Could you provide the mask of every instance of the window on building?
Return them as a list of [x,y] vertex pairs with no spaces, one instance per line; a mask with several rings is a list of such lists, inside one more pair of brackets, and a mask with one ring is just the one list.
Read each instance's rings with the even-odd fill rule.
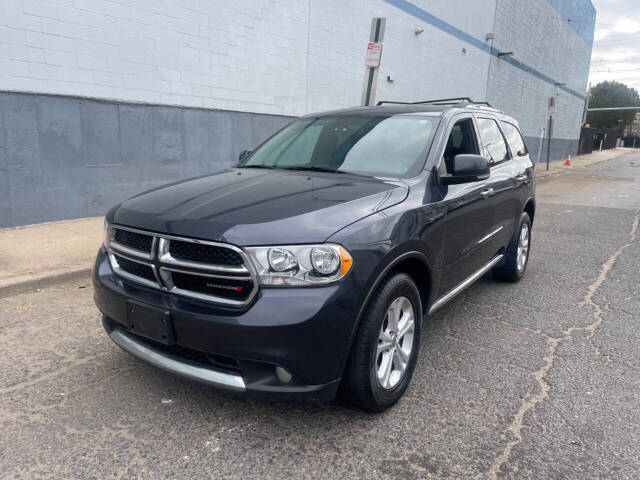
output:
[[486,118],[478,118],[478,125],[482,144],[486,154],[489,158],[489,163],[493,165],[506,161],[509,157],[507,147],[501,132],[495,120]]
[[517,156],[525,156],[528,152],[526,145],[519,129],[512,124],[505,122],[501,122],[504,132],[507,138],[509,144],[513,153]]

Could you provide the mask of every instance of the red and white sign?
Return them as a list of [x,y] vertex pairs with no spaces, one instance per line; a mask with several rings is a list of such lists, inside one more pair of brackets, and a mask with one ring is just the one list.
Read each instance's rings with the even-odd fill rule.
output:
[[367,48],[366,56],[365,61],[365,66],[375,68],[379,67],[381,58],[382,48],[382,43],[378,42],[369,42]]

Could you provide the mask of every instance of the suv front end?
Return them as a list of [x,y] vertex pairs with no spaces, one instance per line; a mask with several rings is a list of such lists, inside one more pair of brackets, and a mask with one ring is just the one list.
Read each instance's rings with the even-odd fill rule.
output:
[[93,276],[95,301],[104,316],[103,323],[112,340],[129,353],[167,371],[224,389],[274,397],[303,397],[327,400],[334,397],[338,386],[358,305],[349,276],[354,261],[344,247],[331,244],[242,248],[232,245],[150,232],[107,223],[105,230],[105,242],[96,259]]

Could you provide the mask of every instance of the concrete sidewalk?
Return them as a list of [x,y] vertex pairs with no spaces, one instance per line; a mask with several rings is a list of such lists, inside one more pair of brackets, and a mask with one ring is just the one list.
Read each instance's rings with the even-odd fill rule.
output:
[[571,158],[571,166],[564,165],[564,161],[556,161],[550,162],[549,170],[546,170],[546,163],[541,163],[536,165],[536,178],[543,178],[548,176],[557,175],[570,170],[584,168],[594,164],[609,160],[629,152],[633,152],[635,149],[627,148],[616,148],[611,150],[595,151],[590,154],[576,156]]
[[[92,263],[102,240],[103,217],[93,217],[74,220],[69,220],[8,229],[0,229],[0,297],[11,295],[19,292],[37,289],[44,286],[74,278],[88,278]],[[554,175],[560,175],[564,172],[581,168],[619,156],[632,149],[618,149],[582,155],[572,159],[572,166],[566,166],[561,162],[553,162],[550,166],[550,170],[546,172],[544,164],[537,165],[536,174],[539,178]]]
[[88,278],[92,263],[102,241],[103,217],[86,218],[47,223],[0,230],[0,297],[35,289],[57,282],[78,277]]

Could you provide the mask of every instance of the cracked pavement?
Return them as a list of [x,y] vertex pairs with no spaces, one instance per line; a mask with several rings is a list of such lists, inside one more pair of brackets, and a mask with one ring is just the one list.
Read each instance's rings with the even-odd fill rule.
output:
[[356,477],[403,478],[637,478],[640,467],[640,260],[640,153],[629,153],[613,160],[538,181],[538,204],[533,231],[532,253],[527,274],[519,284],[498,283],[487,276],[424,322],[422,347],[412,384],[398,405],[382,415],[370,415],[333,403],[323,405],[267,403],[225,394],[174,377],[134,359],[114,345],[103,332],[88,281],[74,281],[0,300],[0,478],[333,478]]

